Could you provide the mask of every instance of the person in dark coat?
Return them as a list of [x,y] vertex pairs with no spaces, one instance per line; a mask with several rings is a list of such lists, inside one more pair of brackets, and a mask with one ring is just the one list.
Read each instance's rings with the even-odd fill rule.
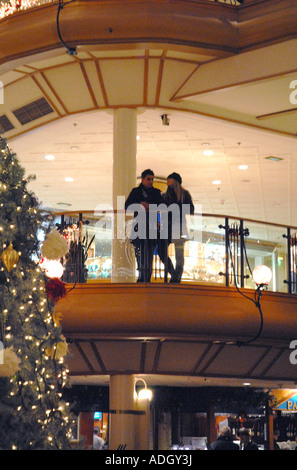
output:
[[248,429],[242,428],[240,428],[237,434],[240,440],[240,449],[243,450],[258,450],[258,445],[254,442],[250,440],[250,435]]
[[138,271],[138,282],[150,282],[152,271],[153,256],[157,245],[158,232],[157,211],[157,206],[164,203],[160,190],[153,187],[154,177],[154,172],[149,169],[142,171],[140,185],[132,189],[125,202],[125,210],[131,210],[134,214],[134,220],[130,240],[134,247]]
[[218,439],[212,443],[209,447],[209,450],[239,450],[239,446],[235,443],[233,442],[232,435],[230,427],[226,426],[224,426],[221,430]]

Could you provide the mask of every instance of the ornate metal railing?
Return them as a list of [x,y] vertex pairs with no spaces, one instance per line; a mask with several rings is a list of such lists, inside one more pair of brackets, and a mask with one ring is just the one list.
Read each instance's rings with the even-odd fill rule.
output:
[[[197,283],[210,285],[233,286],[243,288],[255,288],[252,273],[255,267],[262,265],[268,266],[272,273],[272,278],[267,287],[269,291],[297,294],[297,227],[291,227],[247,219],[211,214],[194,214],[189,221],[189,236],[184,246],[184,266],[182,283]],[[67,238],[70,251],[63,260],[64,270],[63,280],[68,283],[113,280],[113,276],[120,282],[135,282],[137,277],[134,252],[130,239],[132,217],[122,212],[102,211],[97,213],[85,211],[56,214],[56,223],[61,233]],[[154,256],[151,282],[166,282],[170,280],[167,270],[160,259],[157,246]],[[115,241],[114,230],[120,224],[115,220],[124,217],[125,233]],[[174,245],[169,245],[169,255],[175,264]]]

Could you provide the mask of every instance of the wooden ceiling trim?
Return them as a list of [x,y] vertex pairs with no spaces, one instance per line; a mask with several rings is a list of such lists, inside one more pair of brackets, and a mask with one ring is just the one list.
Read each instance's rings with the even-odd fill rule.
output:
[[204,374],[205,372],[213,362],[220,353],[225,347],[225,344],[220,344],[217,350],[216,351],[204,366],[200,371],[200,374]]
[[50,82],[46,75],[42,70],[40,73],[42,77],[53,94],[61,106],[65,114],[69,114],[69,111],[64,103],[58,94],[55,89]]
[[[202,64],[198,64],[197,66],[184,81],[176,91],[172,97],[171,96],[170,101],[174,101],[179,92],[191,78],[197,71],[201,65]],[[180,99],[179,97],[178,99]]]
[[[36,71],[43,72],[45,73],[52,70],[61,68],[73,65],[73,64],[78,63],[72,59],[71,61],[67,61],[56,64],[43,67],[39,68],[36,68]],[[30,63],[30,66],[32,66],[32,63]]]
[[282,116],[288,115],[296,113],[297,109],[297,108],[290,108],[292,109],[288,109],[276,112],[263,115],[262,115],[255,117],[259,120],[263,120],[277,117]]
[[93,90],[88,76],[86,70],[82,61],[80,61],[79,64],[87,87],[93,103],[96,110],[99,107]]
[[145,369],[146,356],[147,348],[147,342],[145,341],[143,341],[141,345],[141,349],[140,362],[139,371],[140,373],[144,373]]
[[213,345],[212,343],[208,343],[208,344],[196,362],[194,366],[190,372],[190,375],[194,375],[196,372],[196,371],[212,347]]
[[162,55],[160,59],[158,76],[156,90],[155,102],[155,106],[158,106],[159,104],[161,90],[162,82],[164,67],[164,63],[166,55],[166,51],[163,51]]
[[95,372],[95,370],[87,357],[80,344],[79,341],[75,340],[74,343],[77,349],[87,366],[90,372],[93,373]]
[[248,376],[252,376],[253,371],[262,363],[265,358],[269,353],[271,351],[272,347],[267,347],[263,353],[258,359],[255,363],[248,371],[246,374]]
[[39,82],[36,76],[36,74],[30,74],[30,76],[34,82],[40,90],[45,98],[49,103],[51,107],[52,107],[59,117],[62,117],[62,113],[60,112],[58,108],[45,90],[44,88]]
[[107,94],[106,90],[102,73],[99,62],[99,60],[95,60],[95,65],[101,90],[105,106],[108,107],[109,107],[109,103]]
[[[268,53],[265,49],[257,51],[250,51],[240,55],[231,56],[226,58],[213,60],[200,64],[201,68],[195,77],[196,70],[185,83],[192,79],[192,82],[185,91],[180,94],[176,93],[176,99],[183,99],[215,92],[241,86],[256,84],[275,79],[279,77],[296,73],[296,69],[292,59],[292,64],[287,64],[284,60],[280,58],[285,45],[275,45],[270,47]],[[273,53],[275,57],[274,62],[278,59],[278,71],[274,71],[274,67],[270,66],[273,59],[269,60]],[[287,55],[290,56],[295,48],[295,42],[287,46]],[[256,64],[260,61],[266,65],[259,71]],[[247,71],[243,79],[242,69],[245,65]],[[228,71],[234,69],[234,73],[228,75]],[[224,81],[220,78],[226,74],[226,78]]]
[[145,54],[144,63],[144,75],[143,94],[143,105],[146,106],[148,102],[148,82],[149,64],[149,50],[146,50]]
[[279,351],[276,355],[264,369],[260,375],[264,377],[264,375],[265,377],[271,368],[283,354],[286,350],[287,349],[283,348],[279,350]]
[[17,70],[13,70],[18,73],[23,74],[23,76],[16,79],[6,84],[5,83],[5,87],[8,87],[14,85],[14,84],[27,78],[28,75],[30,75],[29,73],[21,72]]
[[154,373],[156,373],[158,368],[161,352],[163,344],[163,341],[159,341],[157,346],[155,355],[153,364],[152,371]]
[[90,346],[91,346],[97,361],[101,369],[103,374],[106,374],[107,372],[107,370],[100,354],[97,348],[95,343],[92,341],[90,341]]

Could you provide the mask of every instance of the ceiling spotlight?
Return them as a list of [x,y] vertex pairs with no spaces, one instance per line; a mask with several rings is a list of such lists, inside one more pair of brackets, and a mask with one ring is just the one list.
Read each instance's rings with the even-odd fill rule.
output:
[[203,151],[203,155],[206,156],[211,156],[213,155],[213,151],[211,149],[207,149]]
[[65,182],[73,182],[74,180],[74,178],[70,177],[65,177]]
[[248,169],[248,165],[239,165],[238,168],[240,170],[247,170]]
[[161,115],[162,124],[166,126],[169,126],[170,122],[170,119],[168,115],[166,114],[162,114],[164,115]]
[[214,152],[209,147],[209,143],[203,143],[202,146],[204,147],[203,154],[205,156],[212,156]]
[[215,180],[211,182],[213,183],[211,184],[217,185],[221,184],[221,181],[219,180]]
[[44,158],[47,160],[54,160],[55,158],[55,156],[51,154],[48,154],[47,156],[46,154]]

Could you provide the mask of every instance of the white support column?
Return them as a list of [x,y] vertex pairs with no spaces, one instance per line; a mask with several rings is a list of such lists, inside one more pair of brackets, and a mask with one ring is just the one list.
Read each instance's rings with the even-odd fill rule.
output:
[[135,422],[135,427],[136,431],[135,438],[135,450],[150,450],[151,445],[150,444],[150,403],[148,399],[136,399],[136,408],[138,412]]
[[110,377],[109,402],[110,423],[109,432],[109,449],[114,450],[118,449],[119,445],[126,445],[126,450],[135,450],[135,418],[136,414],[135,410],[134,389],[134,375],[115,375]]
[[[136,162],[137,140],[137,109],[131,108],[120,108],[114,110],[113,149],[113,207],[115,211],[123,211],[125,200],[131,190],[136,184]],[[112,256],[112,269],[111,282],[135,282],[135,261],[132,247],[128,239],[124,240],[124,226],[125,218],[123,213],[115,212],[113,231]]]
[[135,375],[111,375],[109,389],[109,411],[110,415],[109,428],[109,450],[115,450],[122,446],[126,446],[124,450],[150,450],[150,404],[148,399],[138,399],[135,392]]

